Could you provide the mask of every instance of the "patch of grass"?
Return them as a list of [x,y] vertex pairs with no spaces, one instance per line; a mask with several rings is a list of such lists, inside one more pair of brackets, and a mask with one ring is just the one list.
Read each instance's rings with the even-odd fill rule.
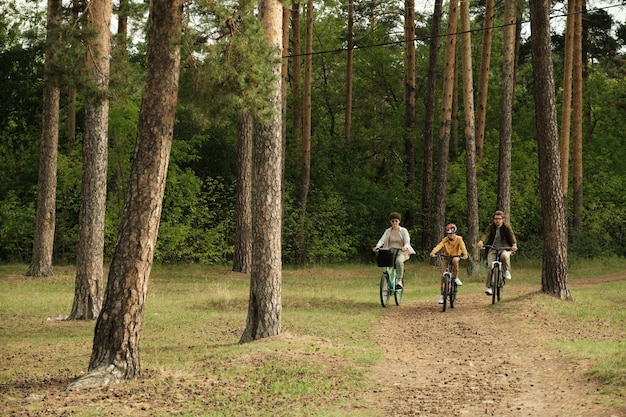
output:
[[589,374],[599,378],[606,386],[605,392],[614,394],[618,397],[626,398],[626,327],[626,311],[623,307],[626,297],[626,279],[597,285],[586,286],[572,291],[574,302],[560,302],[548,297],[539,297],[532,299],[536,307],[540,309],[542,317],[553,326],[557,337],[550,341],[550,345],[571,355],[578,359],[584,359],[591,364]]

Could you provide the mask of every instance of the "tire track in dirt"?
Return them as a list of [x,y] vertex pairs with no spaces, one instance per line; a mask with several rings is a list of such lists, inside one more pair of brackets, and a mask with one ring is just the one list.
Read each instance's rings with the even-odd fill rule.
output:
[[[387,309],[384,320],[377,325],[377,342],[383,349],[386,360],[373,367],[372,378],[375,387],[366,399],[372,408],[387,416],[455,416],[568,417],[626,417],[626,409],[608,408],[600,404],[594,394],[601,388],[599,382],[586,375],[587,366],[543,345],[543,341],[551,337],[551,329],[547,326],[530,325],[538,318],[524,299],[538,295],[537,288],[526,285],[516,286],[514,282],[505,287],[504,302],[518,304],[505,310],[491,304],[490,299],[481,293],[465,293],[461,287],[456,308],[443,313],[436,302],[406,302],[400,307],[392,306]],[[599,277],[598,283],[624,278],[623,274],[609,277]],[[585,285],[593,283],[586,279]]]

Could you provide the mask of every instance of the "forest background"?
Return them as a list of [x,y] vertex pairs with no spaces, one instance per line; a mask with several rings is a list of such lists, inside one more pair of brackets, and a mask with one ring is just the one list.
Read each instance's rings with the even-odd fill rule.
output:
[[[426,257],[436,236],[425,227],[419,179],[413,189],[407,186],[404,91],[405,68],[402,5],[385,2],[355,3],[352,121],[351,136],[344,135],[346,74],[347,4],[328,0],[315,5],[312,64],[310,188],[304,227],[299,223],[302,153],[292,114],[297,101],[287,93],[283,236],[282,257],[285,264],[372,261],[371,249],[388,223],[386,218],[391,210],[403,213],[419,256]],[[197,2],[186,25],[174,139],[155,256],[156,263],[226,263],[232,261],[235,236],[238,122],[242,99],[254,100],[255,89],[264,82],[252,73],[256,42],[264,40],[248,36],[237,42],[238,20],[246,20],[244,2],[209,6]],[[626,256],[626,148],[623,133],[626,129],[626,89],[623,48],[626,44],[626,27],[606,10],[589,5],[583,23],[585,60],[583,153],[584,191],[582,224],[569,227],[569,257]],[[0,5],[0,262],[27,262],[31,258],[36,214],[42,99],[44,79],[45,11],[8,2]],[[131,4],[128,54],[114,55],[111,64],[108,179],[105,239],[105,257],[112,257],[127,187],[142,92],[145,57],[145,4]],[[82,169],[81,134],[81,111],[86,88],[81,63],[85,33],[68,26],[63,36],[68,45],[56,74],[62,79],[61,113],[54,249],[54,264],[72,264],[76,257]],[[530,41],[521,37],[518,43],[512,123],[511,207],[510,219],[520,242],[520,256],[539,258],[542,246],[541,219]],[[501,105],[502,34],[503,4],[497,2],[487,105],[484,153],[477,161],[477,184],[481,230],[487,225],[496,206]],[[461,236],[467,232],[466,177],[462,93],[459,89],[448,158],[445,220],[458,224]],[[417,13],[416,20],[416,119],[414,173],[420,178],[425,168],[422,138],[426,107],[421,99],[426,95],[431,16]],[[472,55],[474,68],[480,68],[483,4],[472,2]],[[554,32],[553,44],[557,100],[561,100],[564,42],[563,33]],[[553,11],[555,21],[564,18],[565,5],[556,2]],[[76,127],[70,121],[70,109],[76,110]],[[435,109],[441,108],[440,85]],[[522,22],[529,12],[520,6]],[[72,90],[78,91],[76,101],[70,99]],[[439,52],[440,72],[445,55]],[[300,55],[291,50],[289,60]]]

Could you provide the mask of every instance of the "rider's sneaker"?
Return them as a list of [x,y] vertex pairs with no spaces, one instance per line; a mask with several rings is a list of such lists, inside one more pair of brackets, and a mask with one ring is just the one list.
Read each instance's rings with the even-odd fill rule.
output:
[[487,287],[485,291],[485,294],[489,296],[493,295],[493,293],[492,288],[488,287]]
[[459,278],[455,278],[455,282],[457,285],[458,286],[462,286],[463,284],[461,280]]
[[442,295],[440,295],[438,300],[438,304],[443,304],[444,300],[444,296]]
[[510,270],[505,270],[504,273],[504,278],[508,280],[512,279],[511,278],[511,274]]
[[398,280],[396,283],[396,289],[399,290],[403,289],[403,284],[401,280]]

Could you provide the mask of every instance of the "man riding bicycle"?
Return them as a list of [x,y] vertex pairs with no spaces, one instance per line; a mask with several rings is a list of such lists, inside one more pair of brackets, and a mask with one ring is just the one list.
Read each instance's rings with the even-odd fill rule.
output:
[[[444,256],[454,257],[452,260],[453,272],[455,281],[458,286],[462,286],[462,281],[458,278],[459,272],[459,267],[460,259],[465,259],[469,256],[464,241],[462,237],[457,235],[457,226],[451,223],[446,226],[446,237],[443,238],[439,244],[434,247],[430,254],[431,257],[435,257],[437,252],[439,252],[442,248],[444,251]],[[444,300],[443,291],[443,281],[441,288],[442,293],[438,299],[439,304],[443,304]],[[446,262],[442,262],[442,274],[446,269]]]
[[[505,213],[499,210],[494,212],[493,217],[493,223],[487,229],[477,244],[477,248],[481,249],[486,239],[486,245],[490,247],[487,256],[487,262],[490,266],[496,258],[496,253],[497,249],[505,247],[510,247],[512,252],[506,251],[502,251],[500,257],[502,264],[502,268],[505,279],[511,279],[510,264],[510,259],[511,253],[515,253],[518,250],[516,237],[510,225],[505,224]],[[486,287],[485,294],[489,296],[493,295],[493,290],[490,285],[490,271],[488,267],[487,272]]]

